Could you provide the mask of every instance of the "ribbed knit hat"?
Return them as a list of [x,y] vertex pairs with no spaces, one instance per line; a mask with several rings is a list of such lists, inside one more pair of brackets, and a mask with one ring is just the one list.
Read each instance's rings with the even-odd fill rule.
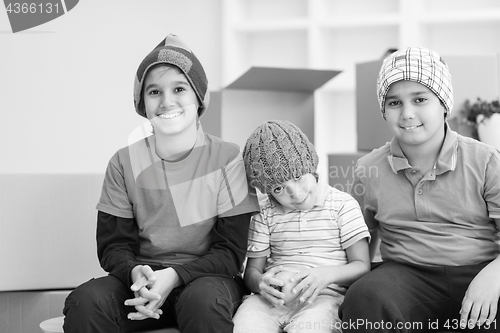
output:
[[142,93],[144,81],[150,68],[158,64],[167,64],[176,66],[186,77],[193,88],[199,101],[200,105],[197,115],[201,116],[208,106],[209,102],[208,81],[204,70],[201,64],[197,58],[185,44],[175,35],[169,34],[166,38],[159,43],[144,59],[139,66],[134,82],[134,103],[136,111],[140,116],[147,117],[142,100]]
[[263,193],[272,194],[273,189],[291,179],[299,177],[308,173],[312,174],[317,178],[318,157],[314,147],[305,134],[295,125],[287,121],[274,120],[263,123],[249,136],[243,151],[243,156],[248,180],[251,186],[257,188]]
[[412,81],[422,84],[432,91],[440,100],[446,109],[446,115],[449,115],[453,107],[453,91],[451,77],[448,67],[444,61],[437,52],[425,48],[413,47],[408,48],[396,51],[384,59],[382,66],[377,79],[377,92],[380,109],[385,119],[385,99],[392,83],[403,80]]

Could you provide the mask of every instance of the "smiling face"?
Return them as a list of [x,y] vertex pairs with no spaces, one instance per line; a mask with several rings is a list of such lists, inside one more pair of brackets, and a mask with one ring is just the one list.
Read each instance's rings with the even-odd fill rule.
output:
[[298,178],[289,180],[286,182],[274,188],[271,194],[283,207],[290,209],[308,210],[313,208],[314,204],[315,204],[318,191],[318,185],[315,177],[310,172]]
[[446,110],[438,98],[431,90],[419,83],[411,81],[402,80],[392,84],[386,96],[385,109],[386,120],[388,125],[404,150],[404,146],[420,146],[431,149],[441,146],[444,136],[444,126]]
[[150,70],[145,80],[144,84],[143,99],[147,118],[150,120],[156,134],[171,135],[183,135],[196,133],[197,116],[197,112],[199,104],[195,93],[184,74],[174,66],[160,65]]

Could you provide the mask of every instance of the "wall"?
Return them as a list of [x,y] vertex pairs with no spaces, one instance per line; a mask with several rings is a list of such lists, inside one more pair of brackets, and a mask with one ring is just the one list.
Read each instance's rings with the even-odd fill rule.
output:
[[209,90],[220,89],[221,46],[220,37],[220,0],[185,0],[181,1],[161,0],[82,0],[70,11],[55,20],[22,32],[12,34],[6,11],[0,7],[0,111],[2,117],[0,123],[0,173],[103,173],[110,157],[118,149],[126,145],[130,132],[145,120],[134,112],[133,102],[133,83],[135,71],[143,57],[169,33],[175,33],[187,43],[203,63],[210,81]]
[[[354,153],[357,149],[356,64],[380,59],[391,48],[402,48],[410,45],[427,47],[436,50],[444,57],[470,55],[492,56],[500,53],[500,40],[497,36],[500,32],[500,1],[496,0],[346,0],[221,0],[223,5],[222,45],[223,59],[222,75],[224,83],[228,83],[250,66],[286,66],[296,68],[343,70],[340,74],[315,92],[315,125],[314,140],[320,160],[319,169],[320,176],[328,174],[328,154]],[[373,97],[376,89],[375,85],[368,93]],[[375,104],[374,113],[380,114]],[[377,131],[371,127],[370,132]]]

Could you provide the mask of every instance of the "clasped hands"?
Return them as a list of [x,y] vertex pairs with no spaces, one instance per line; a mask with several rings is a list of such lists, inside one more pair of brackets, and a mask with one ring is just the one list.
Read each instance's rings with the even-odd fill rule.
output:
[[298,273],[285,270],[281,267],[274,267],[262,275],[259,285],[261,297],[262,296],[275,306],[290,305],[298,296],[301,303],[307,302],[312,303],[323,289],[327,287],[330,283],[321,272],[321,267],[305,270]]
[[136,311],[128,314],[128,319],[133,320],[141,320],[149,318],[159,319],[163,313],[161,307],[170,293],[178,284],[179,278],[177,274],[172,268],[168,268],[156,271],[153,271],[149,265],[138,265],[133,268],[131,275],[133,283],[131,289],[134,293],[134,298],[125,300],[125,305],[135,307]]

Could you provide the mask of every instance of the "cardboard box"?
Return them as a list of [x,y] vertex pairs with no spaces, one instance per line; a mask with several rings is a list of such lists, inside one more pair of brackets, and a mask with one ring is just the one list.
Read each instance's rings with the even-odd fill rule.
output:
[[0,267],[4,267],[4,274],[0,274],[0,291],[64,289],[73,288],[93,277],[107,275],[99,266],[96,250],[96,229],[97,211],[95,207],[99,199],[104,176],[100,174],[0,174],[0,254]]
[[356,64],[356,117],[357,147],[358,151],[370,151],[383,145],[392,139],[392,135],[381,114],[378,103],[376,86],[378,74],[382,64],[382,60]]
[[[207,112],[201,119],[204,130],[217,136],[216,130],[220,121],[220,138],[238,144],[242,149],[247,139],[256,127],[265,121],[274,119],[287,120],[295,124],[314,142],[314,91],[340,73],[340,71],[332,70],[321,70],[282,68],[253,67],[219,93],[211,93],[211,104]],[[212,99],[214,95],[216,103],[212,106]]]
[[[448,65],[451,73],[454,92],[454,106],[449,121],[451,128],[463,135],[471,136],[471,129],[456,119],[464,103],[468,99],[472,101],[478,97],[488,100],[497,99],[500,95],[500,68],[498,55],[470,56],[442,56]],[[358,151],[370,151],[381,146],[391,140],[392,136],[380,113],[376,92],[376,80],[382,64],[382,59],[369,62],[356,64],[356,98],[358,147]]]
[[329,185],[339,190],[347,193],[351,193],[353,183],[354,179],[354,173],[357,160],[367,153],[364,152],[358,152],[354,153],[350,153],[340,154],[342,153],[328,155],[328,179]]

